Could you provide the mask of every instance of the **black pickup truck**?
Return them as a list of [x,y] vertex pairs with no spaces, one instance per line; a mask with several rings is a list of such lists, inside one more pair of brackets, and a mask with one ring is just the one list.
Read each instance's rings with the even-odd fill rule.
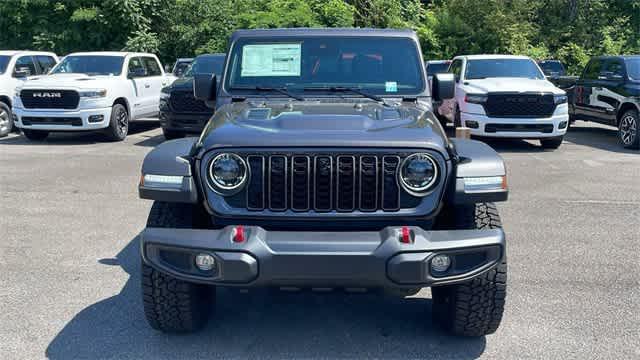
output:
[[301,289],[359,291],[366,289],[388,289],[391,293],[412,294],[424,287],[432,287],[434,318],[456,335],[480,336],[495,332],[502,319],[506,294],[507,262],[505,237],[495,202],[507,200],[506,170],[502,158],[486,144],[468,139],[449,139],[433,113],[431,100],[453,97],[453,74],[434,74],[432,93],[429,89],[417,34],[408,30],[362,29],[276,29],[236,31],[232,36],[219,87],[217,75],[194,75],[195,96],[217,110],[199,138],[168,140],[149,153],[143,162],[139,197],[154,200],[141,240],[143,304],[146,318],[153,328],[174,333],[201,328],[212,313],[216,287],[281,287]]
[[581,76],[571,85],[564,88],[569,95],[570,102],[569,111],[572,120],[592,121],[617,127],[620,141],[625,148],[640,149],[640,137],[639,130],[640,120],[639,116],[640,108],[640,55],[634,56],[602,56],[592,58],[585,67]]

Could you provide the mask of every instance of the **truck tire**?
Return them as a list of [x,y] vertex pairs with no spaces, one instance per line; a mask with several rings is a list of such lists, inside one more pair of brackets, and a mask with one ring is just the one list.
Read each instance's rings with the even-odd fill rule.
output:
[[624,112],[620,118],[618,129],[619,138],[622,144],[625,148],[636,149],[640,149],[640,119],[637,110],[628,110]]
[[185,134],[183,132],[165,129],[166,128],[162,128],[162,131],[164,136],[166,140],[170,140],[184,137]]
[[[507,264],[506,257],[504,261],[492,269],[464,283],[432,287],[433,313],[433,319],[437,322],[446,330],[455,335],[464,336],[482,336],[494,333],[499,326],[503,316],[506,295],[507,279]],[[498,211],[493,203],[482,203],[463,207],[457,212],[456,224],[459,229],[493,229],[502,227]]]
[[129,126],[129,114],[126,108],[121,104],[113,104],[111,114],[109,125],[105,130],[105,134],[107,138],[111,141],[121,141],[125,139],[127,135]]
[[4,137],[8,135],[12,131],[13,127],[13,115],[11,110],[9,106],[3,102],[0,102],[0,137]]
[[[215,287],[183,281],[161,272],[147,265],[143,261],[141,281],[144,312],[148,323],[153,328],[164,332],[177,333],[191,332],[201,329],[206,323],[212,312],[215,300]],[[154,202],[147,223],[147,227],[188,228],[192,228],[194,220],[193,206],[189,204]]]
[[557,137],[548,138],[544,139],[540,139],[540,143],[542,148],[547,149],[558,149],[562,143],[563,141],[564,136],[559,136]]
[[49,132],[44,130],[40,130],[22,129],[22,131],[25,137],[30,140],[35,141],[41,141],[47,138],[49,134]]

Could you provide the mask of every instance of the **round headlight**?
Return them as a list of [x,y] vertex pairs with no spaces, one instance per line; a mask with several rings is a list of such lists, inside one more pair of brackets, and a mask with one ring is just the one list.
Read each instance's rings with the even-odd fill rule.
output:
[[218,154],[211,162],[209,169],[209,173],[211,181],[218,190],[231,191],[238,189],[245,183],[247,176],[247,168],[243,159],[239,155],[228,153]]
[[435,161],[429,154],[419,153],[408,156],[402,163],[399,174],[399,179],[406,191],[413,195],[420,196],[424,195],[435,183],[437,181],[438,171],[437,165]]

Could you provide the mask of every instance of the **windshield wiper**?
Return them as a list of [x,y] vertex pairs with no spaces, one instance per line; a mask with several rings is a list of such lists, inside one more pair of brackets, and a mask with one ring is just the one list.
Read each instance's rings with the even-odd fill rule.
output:
[[275,92],[285,95],[296,100],[302,101],[306,100],[302,97],[291,93],[285,88],[268,87],[260,86],[235,86],[230,89],[243,90],[268,91]]
[[385,106],[391,106],[386,104],[383,98],[376,95],[370,94],[361,90],[360,88],[354,87],[338,87],[332,86],[334,87],[303,87],[302,90],[305,91],[319,91],[342,92],[349,92],[357,94],[375,101],[380,102]]

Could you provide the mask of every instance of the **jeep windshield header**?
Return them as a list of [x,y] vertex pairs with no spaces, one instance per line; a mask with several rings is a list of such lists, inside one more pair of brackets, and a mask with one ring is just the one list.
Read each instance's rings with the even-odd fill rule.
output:
[[497,58],[493,59],[472,59],[468,61],[465,73],[465,79],[471,80],[475,79],[494,78],[509,77],[539,79],[545,79],[545,77],[533,61],[525,58],[516,59],[502,58]]
[[393,37],[351,37],[326,35],[328,36],[300,36],[269,38],[241,38],[235,42],[231,50],[225,82],[225,91],[246,94],[249,87],[265,87],[286,89],[291,92],[303,91],[307,89],[320,92],[333,88],[353,88],[369,94],[384,96],[418,94],[425,91],[425,84],[419,52],[415,42],[411,38]]
[[121,74],[124,60],[124,57],[120,56],[85,55],[73,55],[63,58],[65,59],[51,71],[51,74],[62,73],[78,73],[92,75],[112,75],[117,76]]

